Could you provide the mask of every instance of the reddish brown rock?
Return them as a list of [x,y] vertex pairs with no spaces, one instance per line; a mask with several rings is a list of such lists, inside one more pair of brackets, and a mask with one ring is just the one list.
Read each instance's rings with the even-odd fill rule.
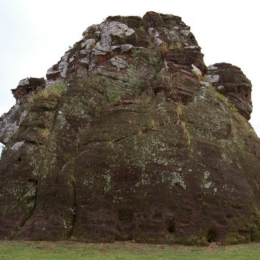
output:
[[[250,97],[251,85],[240,69],[228,64],[215,64],[207,69],[198,45],[188,26],[183,23],[180,17],[149,12],[142,18],[133,16],[127,17],[116,16],[107,18],[102,24],[89,26],[83,34],[83,39],[74,45],[47,73],[47,88],[21,104],[17,103],[10,111],[2,116],[0,122],[0,141],[6,145],[0,161],[0,239],[47,240],[71,239],[88,242],[110,242],[128,240],[139,242],[158,243],[207,244],[214,242],[225,244],[247,242],[260,240],[260,142],[247,120],[250,115]],[[21,92],[14,92],[19,99]]]
[[16,101],[21,102],[32,92],[37,90],[44,89],[45,87],[45,82],[44,78],[27,78],[20,81],[16,89],[12,89],[12,92],[16,100]]
[[242,115],[248,120],[250,119],[250,115],[252,111],[251,90],[252,86],[250,80],[248,80],[241,70],[241,69],[231,64],[225,63],[219,63],[212,65],[208,68],[207,79],[209,80],[219,93],[223,94],[237,109],[241,115]]

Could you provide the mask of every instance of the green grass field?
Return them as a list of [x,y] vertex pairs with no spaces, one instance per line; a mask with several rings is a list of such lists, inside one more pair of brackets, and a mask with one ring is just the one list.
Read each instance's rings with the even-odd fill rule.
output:
[[44,260],[48,259],[53,260],[67,260],[72,259],[78,260],[89,259],[94,260],[98,259],[115,260],[123,259],[132,260],[136,259],[141,260],[157,260],[161,259],[182,260],[199,260],[203,259],[208,260],[234,259],[239,260],[245,259],[250,260],[260,260],[260,244],[237,245],[233,246],[218,246],[214,245],[207,247],[195,247],[160,245],[137,244],[128,242],[126,243],[123,242],[110,244],[90,244],[70,242],[30,242],[0,241],[0,260]]

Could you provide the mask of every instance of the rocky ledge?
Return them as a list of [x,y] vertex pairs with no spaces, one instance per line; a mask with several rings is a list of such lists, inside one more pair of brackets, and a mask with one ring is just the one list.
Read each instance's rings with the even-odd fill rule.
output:
[[20,81],[18,87],[12,91],[18,103],[0,118],[0,140],[5,146],[0,163],[0,239],[47,240],[72,239],[76,241],[97,242],[108,242],[130,240],[138,242],[161,243],[206,244],[216,242],[224,244],[260,241],[260,141],[248,122],[252,110],[250,82],[238,67],[225,63],[219,63],[206,67],[198,44],[189,27],[177,16],[147,12],[143,18],[134,16],[124,17],[119,16],[109,17],[99,25],[92,25],[84,31],[83,38],[67,51],[60,61],[47,71],[47,80],[31,78]]

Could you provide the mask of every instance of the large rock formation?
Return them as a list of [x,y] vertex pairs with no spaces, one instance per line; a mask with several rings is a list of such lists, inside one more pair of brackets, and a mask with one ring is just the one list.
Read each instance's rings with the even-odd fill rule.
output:
[[54,240],[67,239],[91,242],[110,242],[118,240],[133,240],[138,242],[200,244],[206,244],[210,242],[232,243],[260,241],[260,141],[248,122],[252,110],[251,101],[251,84],[240,69],[230,64],[221,63],[206,67],[203,61],[203,55],[189,27],[182,22],[180,17],[149,12],[142,17],[108,17],[102,24],[90,26],[83,34],[83,38],[67,51],[60,61],[48,70],[46,84],[40,79],[28,79],[21,81],[17,89],[13,91],[18,103],[0,118],[0,141],[6,145],[0,163],[0,239]]

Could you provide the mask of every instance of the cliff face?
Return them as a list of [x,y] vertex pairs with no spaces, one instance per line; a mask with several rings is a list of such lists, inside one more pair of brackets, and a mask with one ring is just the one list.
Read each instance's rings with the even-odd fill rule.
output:
[[232,243],[260,241],[260,141],[248,122],[252,110],[251,97],[251,84],[240,69],[230,64],[221,63],[206,67],[203,61],[203,55],[189,27],[182,22],[180,17],[149,12],[142,17],[108,17],[103,23],[89,27],[83,34],[83,39],[75,44],[47,73],[47,81],[33,78],[22,80],[16,89],[12,90],[18,103],[0,119],[0,141],[6,145],[0,163],[0,239],[8,238],[34,240],[50,240],[71,239],[90,242],[107,242],[119,240],[133,240],[139,242],[206,244],[210,242]]

